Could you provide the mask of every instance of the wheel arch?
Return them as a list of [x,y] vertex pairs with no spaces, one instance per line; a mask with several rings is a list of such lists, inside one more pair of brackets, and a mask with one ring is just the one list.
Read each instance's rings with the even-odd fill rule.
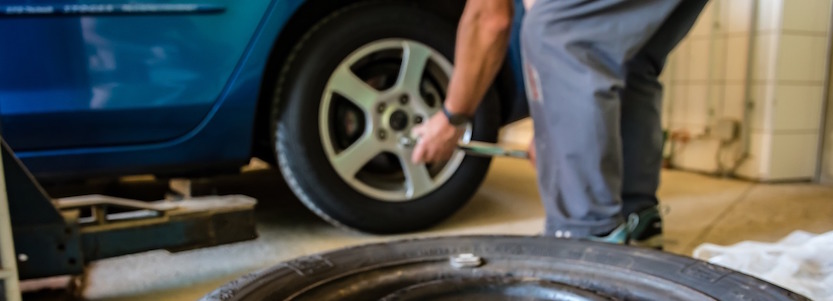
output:
[[[253,127],[252,155],[271,164],[275,164],[276,160],[272,148],[269,124],[273,95],[281,69],[286,62],[292,49],[309,29],[325,17],[332,13],[348,6],[370,1],[350,1],[308,0],[301,5],[284,26],[273,43],[262,77]],[[517,119],[512,112],[516,111],[517,77],[508,59],[498,75],[495,86],[501,103],[501,120],[506,123]],[[375,2],[408,2],[435,13],[456,23],[462,14],[465,1],[429,0],[375,0]]]

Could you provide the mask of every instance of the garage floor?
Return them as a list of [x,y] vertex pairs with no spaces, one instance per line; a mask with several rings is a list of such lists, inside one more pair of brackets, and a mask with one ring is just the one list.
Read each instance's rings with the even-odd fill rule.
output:
[[[356,244],[401,238],[407,236],[387,237],[371,236],[335,228],[321,221],[293,198],[285,186],[274,187],[282,181],[274,170],[249,172],[243,176],[213,181],[208,184],[221,193],[240,191],[254,192],[261,201],[257,212],[260,238],[254,241],[174,254],[158,251],[100,261],[91,266],[83,295],[87,298],[101,300],[193,300],[246,272],[271,266],[289,258]],[[729,244],[743,240],[774,241],[797,229],[815,232],[833,231],[833,188],[802,184],[754,184],[676,171],[665,171],[660,193],[663,202],[668,208],[665,227],[669,241],[668,251],[688,255],[702,242]],[[534,171],[529,164],[509,159],[495,160],[485,184],[473,200],[455,216],[434,229],[414,236],[469,234],[536,234],[542,229],[543,212],[537,196]]]

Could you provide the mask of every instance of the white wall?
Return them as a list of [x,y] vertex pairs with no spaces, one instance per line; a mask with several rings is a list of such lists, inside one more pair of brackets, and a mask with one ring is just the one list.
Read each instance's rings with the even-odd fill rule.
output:
[[[745,105],[750,104],[750,119],[745,123],[750,132],[749,155],[736,171],[736,175],[757,180],[804,180],[813,178],[820,163],[818,154],[828,55],[828,33],[831,11],[831,0],[712,0],[708,5],[690,34],[671,55],[663,78],[666,88],[665,127],[673,131],[687,131],[694,139],[687,143],[678,143],[675,149],[673,164],[679,168],[708,172],[719,172],[718,151],[722,153],[723,171],[729,170],[740,154],[743,141],[736,141],[721,148],[721,143],[709,134],[718,119],[731,119],[743,124]],[[753,39],[751,81],[747,81],[750,38]],[[751,30],[753,4],[757,5],[757,20],[755,30]]]

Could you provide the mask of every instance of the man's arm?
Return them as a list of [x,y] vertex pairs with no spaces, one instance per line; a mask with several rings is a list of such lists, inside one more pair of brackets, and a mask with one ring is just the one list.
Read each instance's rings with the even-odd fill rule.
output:
[[[512,0],[468,0],[459,24],[456,43],[455,58],[455,68],[451,78],[445,104],[446,109],[452,113],[472,116],[490,86],[501,66],[508,47],[514,8]],[[413,162],[434,162],[448,160],[451,156],[463,131],[451,125],[445,115],[441,112],[431,117],[424,125],[414,129],[414,134],[420,138],[412,157]]]

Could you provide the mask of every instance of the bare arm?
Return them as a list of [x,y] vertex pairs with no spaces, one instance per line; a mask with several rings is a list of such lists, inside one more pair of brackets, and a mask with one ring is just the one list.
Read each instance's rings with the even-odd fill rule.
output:
[[458,30],[455,55],[455,68],[451,79],[446,102],[446,108],[452,112],[470,115],[474,113],[500,68],[507,51],[513,15],[513,0],[468,0]]
[[[460,21],[457,35],[455,57],[455,66],[444,105],[451,112],[457,114],[473,115],[500,68],[508,47],[514,8],[512,0],[468,0]],[[462,134],[461,130],[451,125],[443,113],[437,113],[422,126],[414,129],[414,134],[421,137],[414,151],[412,159],[415,162],[434,162],[447,160],[453,154],[457,142]]]

